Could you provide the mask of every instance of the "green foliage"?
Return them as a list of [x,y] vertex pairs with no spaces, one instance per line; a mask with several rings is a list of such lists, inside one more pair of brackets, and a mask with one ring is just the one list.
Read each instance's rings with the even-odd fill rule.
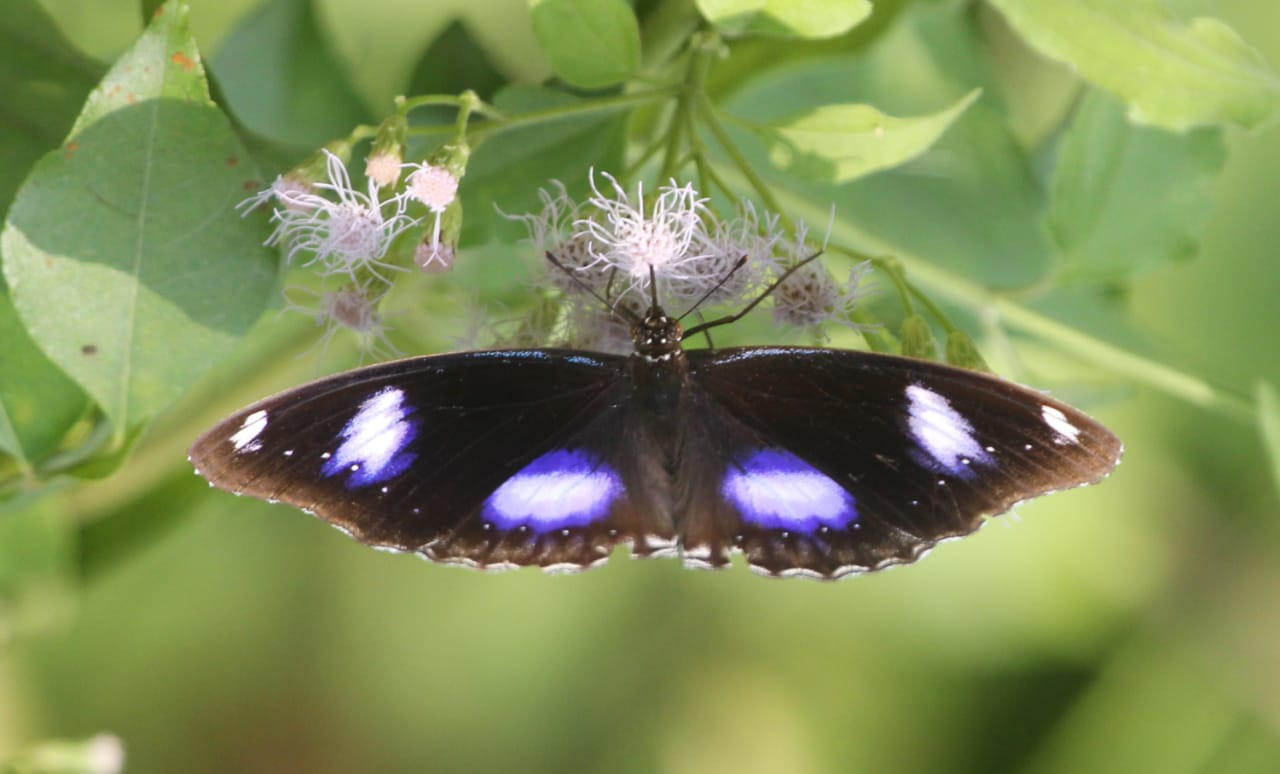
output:
[[[480,0],[460,14],[408,0],[247,0],[237,7],[201,6],[193,31],[183,2],[162,3],[140,36],[106,65],[87,56],[83,30],[69,40],[77,2],[14,0],[0,19],[0,212],[0,638],[12,644],[0,717],[25,719],[0,735],[0,771],[89,770],[119,751],[93,730],[121,734],[132,771],[240,771],[286,759],[297,770],[879,770],[1268,771],[1280,758],[1274,669],[1280,426],[1274,281],[1277,74],[1257,50],[1280,51],[1269,4],[1219,19],[1180,13],[1197,2],[1040,0],[953,2]],[[608,172],[628,191],[690,181],[721,215],[748,201],[777,216],[788,239],[804,230],[836,278],[865,263],[879,287],[832,336],[835,346],[863,346],[995,371],[1104,411],[1127,441],[1128,459],[1106,486],[1053,499],[1011,529],[992,528],[914,569],[828,587],[685,572],[669,563],[614,563],[575,582],[524,573],[489,578],[378,556],[288,512],[210,491],[183,459],[193,437],[231,409],[354,358],[351,335],[312,325],[326,316],[299,299],[332,289],[297,255],[282,281],[265,214],[236,208],[280,176],[323,171],[322,143],[346,162],[358,193],[371,142],[386,117],[405,131],[404,162],[437,161],[464,175],[440,228],[456,262],[450,274],[421,274],[409,261],[435,224],[426,210],[386,253],[386,292],[372,308],[406,352],[440,351],[491,323],[535,330],[564,310],[525,284],[538,263],[515,216],[540,208],[539,190],[557,179],[576,201]],[[758,343],[779,334],[756,312],[715,344]],[[360,54],[385,43],[404,72],[384,72]],[[399,14],[434,24],[390,35],[384,20]],[[274,314],[280,283],[308,316]],[[474,323],[467,308],[503,309]]]
[[1260,55],[1226,24],[1212,17],[1179,18],[1163,0],[991,0],[1019,33],[1042,54],[1072,66],[1081,76],[1125,100],[1132,120],[1179,131],[1198,126],[1230,123],[1252,128],[1274,114],[1280,102],[1280,79]]
[[557,76],[569,85],[584,89],[598,89],[615,85],[634,74],[640,63],[640,38],[637,20],[625,0],[530,0],[533,29]]
[[953,105],[934,114],[909,118],[890,117],[867,105],[823,105],[766,130],[771,143],[770,158],[774,165],[814,180],[843,183],[903,164],[923,154],[980,95],[976,89]]
[[1060,254],[1065,277],[1116,280],[1172,260],[1189,259],[1196,254],[1204,222],[1208,219],[1213,183],[1225,160],[1225,151],[1219,129],[1198,129],[1181,134],[1129,124],[1124,118],[1121,104],[1099,92],[1088,92],[1060,142],[1050,192],[1048,224]]
[[759,33],[817,39],[842,35],[867,18],[872,13],[872,4],[866,0],[731,0],[697,0],[698,9],[706,19],[727,34]]
[[348,133],[351,126],[371,117],[326,42],[311,0],[268,0],[239,22],[218,48],[211,65],[227,101],[237,106],[236,118],[253,131],[298,146],[314,146]]
[[[264,308],[275,279],[258,235],[243,227],[233,208],[256,173],[224,115],[210,103],[197,52],[181,11],[171,5],[94,90],[66,142],[39,161],[10,208],[3,235],[4,272],[14,303],[32,338],[97,404],[113,426],[113,448],[179,397],[211,362],[227,354]],[[79,399],[63,389],[67,404],[53,409],[64,414],[79,407]]]

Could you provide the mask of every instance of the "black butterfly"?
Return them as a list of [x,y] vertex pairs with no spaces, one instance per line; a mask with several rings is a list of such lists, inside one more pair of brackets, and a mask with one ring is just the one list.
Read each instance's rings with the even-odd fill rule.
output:
[[577,570],[602,564],[620,542],[638,556],[681,555],[686,566],[720,568],[739,550],[753,569],[767,575],[830,578],[912,562],[939,541],[975,531],[984,517],[1041,494],[1097,482],[1118,463],[1121,441],[1085,414],[1032,390],[987,375],[914,359],[833,349],[773,347],[683,351],[681,326],[655,305],[634,327],[635,350],[629,357],[560,349],[482,351],[405,359],[343,373],[270,397],[233,415],[196,440],[189,459],[213,485],[233,492],[296,505],[375,547],[415,552],[433,561],[488,568],[534,565],[549,570]]

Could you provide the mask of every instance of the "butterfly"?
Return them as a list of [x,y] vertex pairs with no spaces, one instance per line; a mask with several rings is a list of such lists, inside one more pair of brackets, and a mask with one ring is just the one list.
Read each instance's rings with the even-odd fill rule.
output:
[[[681,323],[665,314],[655,300],[633,327],[634,351],[628,356],[567,349],[518,349],[423,356],[374,365],[314,381],[244,408],[203,434],[189,452],[193,465],[214,487],[302,508],[370,546],[419,554],[432,561],[488,569],[537,566],[549,571],[573,571],[600,565],[623,543],[640,557],[679,556],[690,567],[723,568],[738,551],[759,574],[830,579],[914,561],[939,541],[972,533],[990,516],[1038,495],[1097,482],[1117,464],[1123,448],[1117,436],[1081,412],[1039,392],[981,373],[910,358],[847,350],[782,346],[684,350]],[[690,336],[729,318],[692,327]]]

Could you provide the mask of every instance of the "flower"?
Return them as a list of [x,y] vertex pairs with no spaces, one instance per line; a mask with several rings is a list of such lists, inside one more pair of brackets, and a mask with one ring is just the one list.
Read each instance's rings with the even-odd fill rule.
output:
[[757,302],[765,292],[773,295],[775,320],[808,328],[834,319],[846,324],[853,304],[864,294],[860,282],[870,267],[858,266],[843,287],[836,284],[824,266],[816,262],[797,269],[776,287],[771,284],[790,267],[813,256],[802,224],[793,239],[784,241],[778,215],[760,211],[747,202],[729,219],[719,219],[694,187],[671,181],[646,202],[643,185],[637,185],[634,197],[611,174],[600,173],[610,186],[600,187],[593,172],[589,196],[578,204],[560,183],[539,193],[543,205],[539,213],[507,217],[523,221],[538,252],[549,257],[545,287],[563,293],[566,310],[562,332],[569,345],[624,351],[630,347],[630,324],[645,314],[654,298],[676,317],[683,317],[702,305],[743,307]]
[[636,203],[632,203],[626,192],[612,175],[601,173],[612,185],[612,196],[602,193],[591,175],[592,196],[585,203],[596,210],[595,216],[575,220],[575,236],[589,238],[588,251],[594,260],[629,277],[632,287],[644,287],[650,277],[666,279],[689,279],[696,275],[690,267],[706,256],[692,249],[706,239],[702,218],[706,202],[691,185],[677,186],[674,180],[660,188],[658,197],[646,209],[642,184],[637,184]]
[[397,153],[383,152],[371,153],[366,159],[365,175],[368,180],[379,188],[394,186],[399,179],[402,168],[401,158]]
[[459,179],[446,168],[425,163],[405,165],[414,170],[408,178],[404,196],[419,201],[435,214],[440,215],[455,200],[459,185]]
[[824,265],[813,261],[801,266],[777,286],[773,293],[774,317],[777,322],[798,327],[815,329],[826,322],[831,321],[858,328],[849,318],[854,306],[868,292],[862,281],[871,270],[871,263],[867,261],[855,266],[843,286],[838,285]]
[[456,255],[455,248],[451,245],[439,242],[437,233],[437,238],[425,239],[419,242],[414,253],[414,263],[423,271],[429,273],[444,273],[452,269]]
[[[312,255],[303,265],[321,264],[324,274],[347,274],[354,278],[359,270],[376,266],[391,267],[381,261],[396,236],[420,222],[405,213],[405,200],[399,196],[380,201],[376,184],[371,178],[367,193],[354,190],[342,159],[325,149],[327,182],[318,182],[304,189],[273,184],[272,196],[283,206],[274,210],[272,219],[277,225],[266,244],[281,244],[289,261],[304,252]],[[263,201],[265,192],[253,198]],[[333,198],[316,191],[329,192]]]
[[290,291],[310,293],[315,292],[302,288],[286,288],[286,309],[313,315],[316,325],[326,328],[319,341],[322,357],[334,335],[342,329],[352,332],[356,337],[360,350],[383,358],[398,355],[398,351],[387,337],[383,317],[377,309],[381,296],[374,293],[370,288],[352,283],[334,291],[326,291],[318,294],[318,301],[314,306],[300,303],[290,298]]

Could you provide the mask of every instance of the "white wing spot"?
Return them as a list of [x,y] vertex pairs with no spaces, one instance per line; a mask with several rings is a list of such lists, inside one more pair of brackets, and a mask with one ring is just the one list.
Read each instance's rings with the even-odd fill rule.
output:
[[267,426],[268,416],[266,410],[258,410],[246,416],[239,430],[230,437],[235,453],[255,452],[262,448],[262,442],[257,438]]
[[908,427],[918,445],[938,466],[947,471],[956,472],[969,463],[964,460],[986,463],[990,460],[987,453],[977,442],[973,434],[973,428],[969,421],[956,411],[945,397],[918,384],[912,384],[906,388],[905,393],[908,400]]
[[1062,411],[1052,406],[1044,405],[1042,409],[1042,418],[1054,433],[1056,443],[1060,444],[1073,443],[1079,443],[1080,429],[1073,425]]

